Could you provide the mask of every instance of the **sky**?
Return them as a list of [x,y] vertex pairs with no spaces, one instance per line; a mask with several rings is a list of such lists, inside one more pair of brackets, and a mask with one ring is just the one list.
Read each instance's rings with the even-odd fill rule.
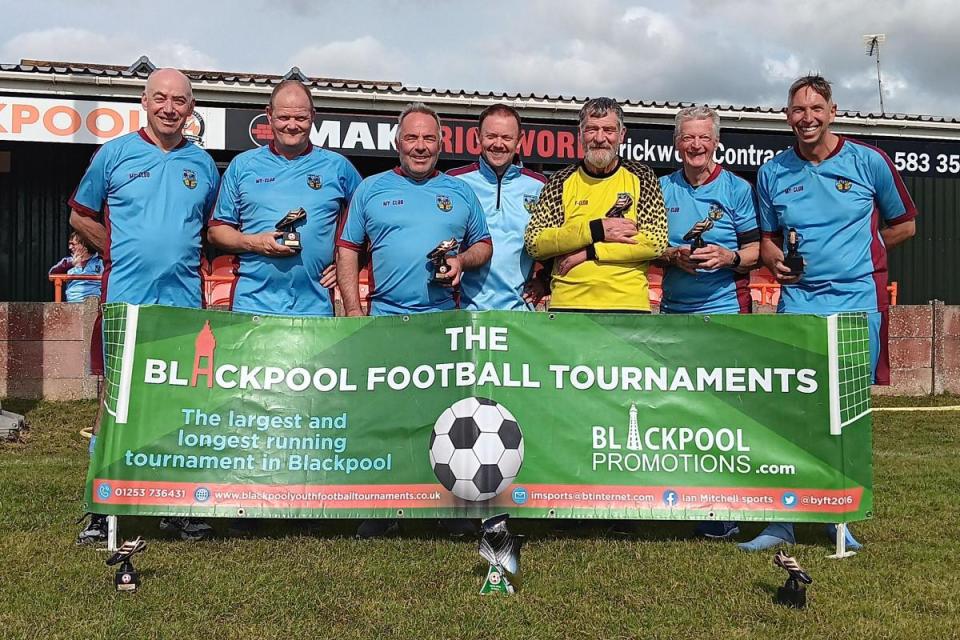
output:
[[281,75],[296,64],[309,76],[398,81],[409,87],[588,97],[603,95],[629,100],[690,102],[742,106],[782,107],[790,81],[809,72],[819,72],[832,81],[838,109],[879,113],[876,58],[866,56],[862,35],[885,33],[881,62],[885,112],[960,117],[960,3],[946,0],[881,1],[680,0],[657,2],[606,0],[487,0],[480,2],[425,0],[247,0],[164,3],[129,0],[46,1],[0,0],[0,63],[36,59],[128,65],[145,53],[159,66]]

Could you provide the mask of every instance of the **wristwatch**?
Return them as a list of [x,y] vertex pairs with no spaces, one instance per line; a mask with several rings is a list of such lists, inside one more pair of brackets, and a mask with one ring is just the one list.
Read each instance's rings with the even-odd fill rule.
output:
[[741,256],[738,251],[734,251],[734,258],[732,263],[731,266],[732,269],[735,269],[740,266],[741,262]]

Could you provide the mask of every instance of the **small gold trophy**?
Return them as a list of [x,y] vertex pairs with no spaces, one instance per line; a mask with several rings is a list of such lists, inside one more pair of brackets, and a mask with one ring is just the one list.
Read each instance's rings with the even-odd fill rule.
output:
[[295,230],[296,225],[306,220],[307,213],[303,207],[289,211],[276,225],[276,229],[284,234],[276,240],[279,244],[286,246],[296,251],[300,251],[302,249],[300,233]]
[[804,271],[804,261],[802,256],[798,250],[799,243],[801,238],[795,228],[790,228],[788,232],[787,243],[787,253],[783,260],[783,265],[790,269],[789,276],[800,276]]
[[687,242],[691,242],[690,248],[691,252],[706,247],[706,244],[701,236],[714,227],[714,220],[706,218],[697,222],[683,237],[683,241]]
[[433,275],[431,283],[443,286],[450,286],[450,282],[448,279],[439,277],[448,273],[451,268],[446,259],[449,253],[458,249],[460,243],[454,238],[440,242],[436,248],[427,254],[427,259],[433,264]]
[[624,218],[626,211],[630,208],[633,203],[633,197],[628,193],[620,193],[615,203],[605,215],[608,218]]

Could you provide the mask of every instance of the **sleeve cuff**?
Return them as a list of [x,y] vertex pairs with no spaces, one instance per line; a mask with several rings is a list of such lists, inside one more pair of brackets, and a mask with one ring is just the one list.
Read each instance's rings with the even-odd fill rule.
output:
[[590,222],[591,239],[593,243],[601,242],[604,241],[603,219],[597,219]]
[[750,243],[759,242],[760,238],[760,233],[759,229],[753,229],[743,233],[737,233],[737,240],[740,247]]
[[100,216],[100,212],[92,209],[79,203],[75,199],[71,198],[68,202],[68,206],[69,206],[78,213],[86,217],[97,218]]
[[593,261],[597,260],[596,248],[595,244],[591,244],[586,246],[586,254],[587,260],[591,260]]
[[469,245],[465,247],[461,247],[460,252],[464,251],[468,249],[477,244],[481,244],[481,243],[490,245],[492,247],[493,244],[491,236],[486,236]]
[[910,221],[917,217],[917,209],[912,209],[907,211],[899,216],[895,218],[885,221],[888,226],[894,226]]
[[217,219],[210,219],[208,223],[208,227],[224,226],[228,226],[234,229],[239,229],[238,225],[234,223],[221,220]]
[[363,246],[343,239],[338,239],[335,243],[337,247],[348,249],[356,252],[360,252],[363,250]]

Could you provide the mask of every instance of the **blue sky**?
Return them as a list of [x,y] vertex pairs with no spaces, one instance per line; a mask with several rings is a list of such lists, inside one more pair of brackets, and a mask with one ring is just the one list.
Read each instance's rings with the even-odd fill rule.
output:
[[798,2],[739,0],[679,0],[675,2],[490,0],[483,3],[455,1],[291,0],[180,3],[171,6],[132,0],[92,0],[85,2],[0,0],[0,61],[10,63],[29,58],[128,64],[144,53],[160,65],[244,72],[283,73],[295,64],[310,75],[369,80],[398,80],[409,86],[583,96],[607,95],[638,100],[676,100],[739,105],[782,106],[789,81],[809,71],[820,71],[832,81],[840,109],[878,111],[875,60],[865,56],[862,34],[887,33],[882,59],[886,111],[959,117],[960,67],[954,61],[960,50],[960,4],[943,0]]

